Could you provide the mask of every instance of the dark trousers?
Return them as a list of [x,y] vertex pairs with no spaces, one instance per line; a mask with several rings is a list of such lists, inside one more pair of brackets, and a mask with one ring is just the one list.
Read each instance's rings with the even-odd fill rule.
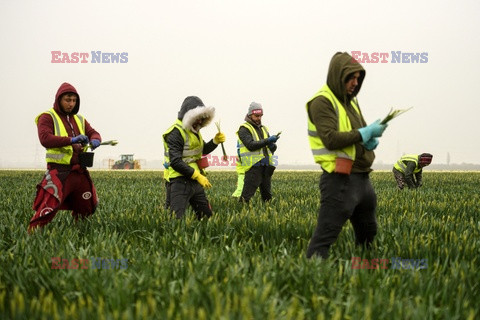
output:
[[170,179],[170,207],[173,212],[175,212],[177,218],[179,219],[183,217],[189,203],[196,214],[198,219],[200,219],[205,216],[209,218],[212,214],[212,211],[203,188],[197,181],[182,176],[176,178]]
[[397,183],[398,188],[401,190],[407,185],[405,178],[405,175],[401,172],[394,168],[393,168],[392,172],[393,172],[394,177]]
[[240,202],[248,202],[254,195],[257,189],[260,188],[261,197],[263,201],[268,201],[272,198],[271,187],[271,178],[275,169],[275,166],[263,165],[258,165],[250,168],[245,174],[244,182],[244,186],[240,198]]
[[324,172],[320,179],[320,190],[321,194],[320,207],[317,221],[317,225],[309,244],[307,251],[308,258],[315,254],[324,258],[328,257],[329,248],[336,240],[344,224],[349,220],[352,224],[355,234],[355,240],[357,245],[364,245],[369,246],[373,240],[377,231],[376,212],[377,199],[376,195],[367,173],[353,173],[349,175],[334,173],[328,173]]
[[164,207],[165,209],[169,209],[170,207],[171,188],[170,182],[166,180],[165,181],[165,202]]

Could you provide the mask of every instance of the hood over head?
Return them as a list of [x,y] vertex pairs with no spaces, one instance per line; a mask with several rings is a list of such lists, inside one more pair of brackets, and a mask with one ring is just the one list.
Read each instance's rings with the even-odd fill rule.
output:
[[421,166],[425,166],[429,165],[432,161],[433,157],[433,155],[428,153],[423,153],[419,155],[419,163]]
[[[361,88],[366,73],[364,69],[361,64],[356,61],[351,55],[346,52],[336,52],[330,62],[327,78],[327,84],[332,91],[335,95],[340,101],[344,102],[351,99],[357,95]],[[353,94],[348,96],[346,92],[345,86],[348,76],[356,72],[360,72],[360,76],[358,80],[358,84]]]
[[[196,133],[202,128],[208,125],[213,119],[215,112],[215,108],[210,106],[205,106],[200,98],[193,96],[188,96],[184,101],[178,114],[178,119],[182,121],[184,128]],[[200,124],[197,124],[198,120],[202,120]]]
[[54,109],[57,113],[65,115],[66,114],[60,107],[60,100],[62,96],[63,95],[67,93],[74,93],[77,97],[76,105],[70,114],[77,114],[79,110],[80,104],[80,98],[78,94],[76,89],[70,84],[66,82],[64,82],[59,88],[56,93],[55,100],[53,105]]

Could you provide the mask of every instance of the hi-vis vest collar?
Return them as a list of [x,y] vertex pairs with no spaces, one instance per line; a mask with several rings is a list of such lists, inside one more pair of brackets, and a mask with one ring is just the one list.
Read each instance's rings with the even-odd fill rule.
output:
[[[246,147],[240,139],[238,139],[237,144],[239,151],[239,155],[240,163],[237,162],[237,166],[241,166],[239,171],[247,172],[253,165],[262,160],[265,156],[263,152],[263,147],[257,150],[251,151]],[[254,141],[259,141],[269,136],[268,129],[264,126],[261,127],[263,135],[263,137],[259,137],[254,127],[250,123],[246,122],[240,126],[247,128],[251,134]],[[272,153],[268,147],[266,147],[270,165],[273,165]],[[238,137],[238,131],[237,134]]]
[[174,129],[177,128],[181,134],[184,141],[184,145],[182,153],[182,160],[195,170],[200,170],[196,162],[197,160],[201,159],[203,151],[204,144],[203,143],[203,139],[199,131],[198,133],[198,137],[192,132],[183,128],[183,124],[181,120],[177,119],[175,123],[163,134],[164,150],[165,165],[168,166],[168,174],[166,175],[169,179],[181,176],[181,174],[174,170],[170,165],[169,152],[169,148],[166,139],[167,135]]
[[413,173],[417,173],[423,168],[420,168],[418,167],[419,155],[413,154],[409,154],[411,155],[404,155],[395,163],[394,168],[403,173],[405,173],[407,166],[404,162],[405,161],[411,161],[415,163],[415,168],[413,172]]
[[[71,159],[73,154],[73,148],[70,144],[66,146],[57,148],[47,148],[46,157],[46,163],[70,164]],[[35,123],[38,124],[38,120],[41,115],[45,113],[51,115],[54,125],[54,136],[69,137],[68,133],[60,117],[53,108],[52,108],[47,111],[40,114],[35,118]],[[80,134],[85,135],[85,120],[83,116],[77,114],[72,116],[74,119],[80,131]]]
[[[306,106],[308,123],[308,136],[311,149],[315,162],[320,164],[325,171],[332,172],[335,170],[335,161],[337,157],[346,158],[351,160],[355,160],[355,144],[342,149],[334,150],[330,150],[326,148],[318,135],[316,127],[310,119],[308,113],[309,103],[319,96],[323,96],[330,101],[336,113],[338,120],[338,130],[341,132],[347,132],[352,130],[351,124],[345,109],[327,85],[325,85],[307,102]],[[361,115],[356,98],[354,98],[350,103],[358,114]]]

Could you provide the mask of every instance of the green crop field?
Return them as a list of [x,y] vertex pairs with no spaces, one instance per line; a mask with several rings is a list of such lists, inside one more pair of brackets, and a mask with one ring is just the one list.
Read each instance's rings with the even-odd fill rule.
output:
[[[164,189],[161,171],[91,171],[101,201],[96,213],[88,219],[74,223],[68,211],[61,211],[49,225],[31,235],[25,231],[33,213],[32,206],[36,184],[42,179],[43,171],[0,171],[0,319],[351,319],[480,319],[480,220],[480,172],[424,172],[424,187],[418,190],[397,191],[391,172],[374,172],[371,176],[378,198],[377,213],[379,228],[374,247],[366,253],[355,247],[352,228],[348,223],[331,250],[331,259],[305,259],[305,252],[314,227],[319,203],[318,172],[276,172],[272,180],[274,200],[264,205],[257,194],[249,206],[242,206],[230,196],[235,188],[236,176],[234,172],[213,172],[208,175],[214,187],[207,191],[215,215],[207,221],[198,221],[189,209],[186,219],[176,220],[163,209]],[[363,267],[373,259],[389,259],[385,269],[352,269],[353,257],[361,257]],[[424,260],[426,268],[393,267],[392,259]],[[68,268],[59,268],[66,260]]]

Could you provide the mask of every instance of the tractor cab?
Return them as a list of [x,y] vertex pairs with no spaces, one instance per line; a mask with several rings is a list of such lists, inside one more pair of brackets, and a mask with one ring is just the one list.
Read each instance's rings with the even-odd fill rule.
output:
[[133,162],[134,159],[133,158],[134,154],[124,154],[120,156],[120,161],[126,161]]
[[120,160],[118,160],[113,164],[112,169],[123,169],[127,170],[132,169],[140,169],[140,165],[139,161],[134,159],[134,154],[124,154],[120,155]]

